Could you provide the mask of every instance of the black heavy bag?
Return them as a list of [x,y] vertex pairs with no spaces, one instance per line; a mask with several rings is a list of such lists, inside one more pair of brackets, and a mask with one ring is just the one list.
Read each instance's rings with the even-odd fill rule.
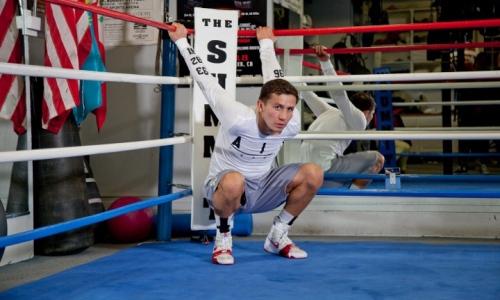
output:
[[[89,215],[89,206],[86,196],[85,174],[83,157],[71,157],[55,159],[34,161],[33,165],[34,181],[34,224],[36,228],[71,220]],[[43,94],[43,82],[40,78],[34,85],[36,89],[33,113],[33,148],[48,148],[77,146],[81,145],[79,132],[73,117],[69,116],[57,135],[41,128],[41,105]],[[46,255],[62,255],[76,253],[88,248],[93,242],[93,232],[91,227],[85,227],[41,239],[35,241],[35,253]]]
[[[14,162],[12,168],[10,185],[9,189],[8,200],[6,208],[7,213],[13,217],[29,213],[28,202],[28,194],[27,171],[27,161],[21,161],[19,162]],[[18,136],[17,150],[26,150],[26,134]]]
[[[98,186],[94,177],[90,163],[90,157],[85,155],[84,160],[84,168],[86,179],[86,198],[89,205],[91,215],[104,212],[105,210],[100,193]],[[95,242],[105,241],[106,227],[104,221],[93,226]]]
[[[0,236],[6,236],[7,234],[7,225],[6,216],[3,204],[0,198]],[[0,262],[1,260],[4,252],[4,248],[0,248]]]
[[[86,188],[83,157],[70,157],[57,159],[34,161],[34,194],[35,228],[63,222],[89,215],[90,209],[86,196]],[[61,255],[74,253],[85,249],[93,244],[93,234],[91,228],[87,227],[35,241],[35,250],[37,254],[52,255]],[[78,129],[74,121],[70,116],[57,135],[44,130],[39,130],[34,138],[34,147],[36,139],[36,148],[43,148],[64,147],[81,145]]]

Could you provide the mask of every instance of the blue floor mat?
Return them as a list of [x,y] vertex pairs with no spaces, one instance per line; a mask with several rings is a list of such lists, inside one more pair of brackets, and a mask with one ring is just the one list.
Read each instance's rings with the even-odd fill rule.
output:
[[309,258],[302,260],[291,260],[264,253],[262,241],[236,240],[234,246],[236,264],[232,266],[217,266],[210,262],[211,246],[183,241],[164,243],[150,243],[124,250],[112,255],[0,293],[0,299],[184,299],[373,299],[500,299],[500,244],[449,244],[382,242],[334,242],[300,241],[299,245],[309,253]]

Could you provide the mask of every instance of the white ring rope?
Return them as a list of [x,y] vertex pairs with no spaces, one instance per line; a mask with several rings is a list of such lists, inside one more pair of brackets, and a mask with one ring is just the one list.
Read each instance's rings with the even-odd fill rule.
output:
[[[187,143],[192,143],[193,139],[191,136],[183,136],[163,139],[95,145],[51,148],[28,150],[6,151],[0,153],[0,163],[34,160],[39,160],[61,158],[120,152]],[[496,131],[463,130],[452,132],[445,130],[425,131],[419,130],[412,131],[399,130],[395,131],[350,131],[338,133],[316,132],[315,133],[305,132],[299,134],[292,140],[327,140],[331,139],[350,140],[392,140],[399,139],[422,140],[463,140],[500,139],[500,132]]]
[[[0,163],[34,160],[40,160],[91,155],[120,152],[187,143],[192,143],[193,139],[191,136],[183,136],[163,139],[95,145],[51,148],[28,150],[6,151],[0,152]],[[291,139],[296,140],[328,140],[332,139],[349,140],[392,140],[399,139],[422,140],[473,140],[500,139],[500,131],[481,131],[474,128],[476,130],[458,130],[455,132],[435,128],[435,131],[410,130],[384,131],[348,131],[339,133],[321,132],[309,133],[311,132],[304,132]]]
[[[424,127],[426,132],[427,131],[496,131],[500,132],[500,127],[496,126],[487,127],[485,126],[475,126],[473,127]],[[420,131],[424,128],[420,127],[394,127],[394,130],[409,131]]]
[[397,107],[420,106],[462,106],[485,105],[500,105],[500,101],[498,100],[474,100],[470,101],[453,101],[449,102],[435,101],[430,101],[408,102],[393,102],[392,105],[393,107]]
[[[160,76],[105,72],[88,71],[20,64],[4,63],[0,63],[0,73],[16,75],[57,78],[105,81],[156,84],[191,84],[191,78],[184,78]],[[439,80],[467,80],[490,79],[500,79],[500,71],[471,71],[469,72],[447,72],[425,73],[382,74],[356,75],[328,76],[286,76],[285,79],[293,83],[358,82],[410,81]],[[238,78],[237,83],[242,84],[262,84],[262,77],[257,76],[255,77],[242,77]]]
[[155,84],[191,84],[191,78],[183,78],[162,76],[142,75],[122,73],[102,72],[68,69],[52,67],[19,64],[5,63],[0,63],[0,73],[38,77],[60,78],[69,79],[104,81],[117,82]]
[[298,91],[322,91],[339,90],[354,91],[383,90],[424,90],[447,89],[472,88],[483,88],[500,87],[500,82],[486,81],[488,82],[452,82],[426,83],[404,84],[367,84],[345,85],[336,86],[314,85],[302,86],[304,85],[295,86]]
[[333,75],[299,76],[287,76],[284,78],[293,83],[298,82],[308,83],[321,82],[376,82],[399,81],[431,81],[468,80],[491,79],[500,79],[500,71],[469,71],[463,72],[445,72],[423,73],[406,73],[384,74],[347,75],[339,75],[333,76]]
[[192,143],[192,136],[182,136],[178,137],[141,141],[127,142],[106,144],[98,145],[78,146],[55,148],[49,148],[29,150],[8,151],[0,152],[0,163],[34,160],[39,160],[59,158],[82,156],[96,154],[112,153],[150,148],[187,143]]
[[419,131],[399,131],[350,131],[334,133],[328,132],[303,132],[293,138],[293,140],[329,140],[333,139],[344,140],[401,140],[405,139],[410,140],[479,140],[500,139],[500,132],[496,131],[490,131],[488,132],[476,130],[459,131],[453,132],[443,130],[430,132],[421,130]]
[[[400,107],[423,106],[464,106],[487,105],[500,105],[500,100],[472,100],[470,101],[453,101],[449,102],[437,101],[421,101],[415,102],[417,101],[409,102],[393,102],[392,105],[394,107]],[[329,104],[335,104],[335,101],[330,99],[324,98]]]
[[[376,82],[399,81],[432,81],[467,80],[490,79],[500,79],[500,71],[469,71],[467,72],[445,72],[423,73],[408,73],[386,74],[345,75],[339,75],[335,76],[327,75],[301,76],[286,76],[283,78],[292,83],[316,83],[339,82]],[[242,76],[238,78],[237,84],[257,84],[262,83],[262,78],[259,76]]]

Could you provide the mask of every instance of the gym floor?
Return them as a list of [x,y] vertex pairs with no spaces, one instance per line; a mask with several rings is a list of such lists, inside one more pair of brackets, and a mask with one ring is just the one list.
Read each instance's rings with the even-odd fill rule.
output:
[[134,244],[96,244],[77,254],[62,256],[44,256],[36,255],[33,259],[0,267],[0,292],[29,282],[40,279],[78,265],[84,264],[99,258],[113,254],[118,251],[136,245]]
[[[109,256],[119,251],[137,245],[135,244],[122,244],[98,243],[80,253],[66,256],[36,256],[30,260],[0,267],[0,291],[4,291],[20,285],[34,281],[76,266],[88,263],[102,257]],[[463,239],[438,239],[428,238],[424,239],[420,238],[374,238],[354,237],[350,238],[346,237],[301,237],[297,239],[336,241],[343,241],[347,240],[356,241],[391,241],[445,243],[489,243],[497,245],[500,244],[500,240]],[[438,162],[426,162],[428,163],[408,164],[408,172],[414,174],[439,174],[442,169],[442,165]],[[500,167],[496,164],[488,164],[488,168],[491,174],[500,174]],[[263,240],[265,237],[255,236],[243,239],[247,240]],[[475,174],[480,171],[471,169],[470,174]]]
[[[496,299],[500,290],[498,279],[500,268],[500,241],[491,241],[444,239],[395,239],[325,238],[314,240],[310,237],[296,237],[295,241],[309,251],[310,257],[305,260],[289,260],[265,253],[262,249],[263,237],[235,238],[234,249],[237,254],[237,263],[233,266],[215,266],[210,261],[211,245],[203,245],[185,240],[175,240],[169,243],[151,242],[127,248],[117,252],[117,245],[96,245],[75,256],[67,257],[37,257],[29,261],[6,267],[1,273],[2,288],[15,287],[0,293],[0,298],[11,299],[58,299],[62,298],[79,299],[201,299],[233,299],[236,293],[240,299],[261,299],[271,296],[275,299],[305,298],[330,299],[334,294],[337,299],[420,299],[424,298],[443,299]],[[234,283],[228,285],[228,278],[232,278]]]

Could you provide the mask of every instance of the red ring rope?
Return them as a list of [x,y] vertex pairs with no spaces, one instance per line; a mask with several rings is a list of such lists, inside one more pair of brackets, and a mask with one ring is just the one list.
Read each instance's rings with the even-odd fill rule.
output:
[[175,31],[175,26],[160,22],[143,18],[138,17],[128,14],[120,12],[115,10],[107,9],[102,7],[90,5],[80,2],[77,0],[46,0],[46,2],[50,2],[54,4],[58,4],[80,9],[92,12],[97,14],[135,23],[151,26],[160,29],[170,31]]
[[[320,28],[298,29],[273,30],[276,36],[310,36],[335,34],[350,33],[384,32],[411,31],[423,31],[449,29],[479,28],[494,27],[500,27],[500,19],[483,19],[485,20],[461,21],[437,22],[425,23],[402,24],[382,25],[353,26],[347,27],[330,27]],[[255,36],[255,30],[238,30],[238,36]]]
[[[326,49],[326,52],[330,54],[344,54],[361,53],[384,52],[400,52],[407,51],[430,50],[458,49],[473,48],[500,48],[500,41],[495,41],[493,42],[481,42],[459,43],[437,44],[402,45],[396,46],[381,46],[363,47],[341,48],[332,48]],[[289,49],[291,55],[310,54],[315,54],[314,49]],[[284,54],[284,49],[276,49],[276,54]]]
[[[412,30],[419,31],[450,29],[479,28],[494,27],[500,27],[500,19],[488,19],[484,20],[462,21],[439,22],[408,24],[378,25],[358,26],[298,29],[274,30],[275,36],[303,36],[351,33],[382,32],[408,31]],[[113,10],[81,3],[76,0],[45,0],[49,2],[56,4],[64,5],[89,11],[97,14],[136,23],[150,26],[169,31],[175,30],[175,26],[160,22],[146,19]],[[238,30],[238,36],[255,36],[255,30]]]

